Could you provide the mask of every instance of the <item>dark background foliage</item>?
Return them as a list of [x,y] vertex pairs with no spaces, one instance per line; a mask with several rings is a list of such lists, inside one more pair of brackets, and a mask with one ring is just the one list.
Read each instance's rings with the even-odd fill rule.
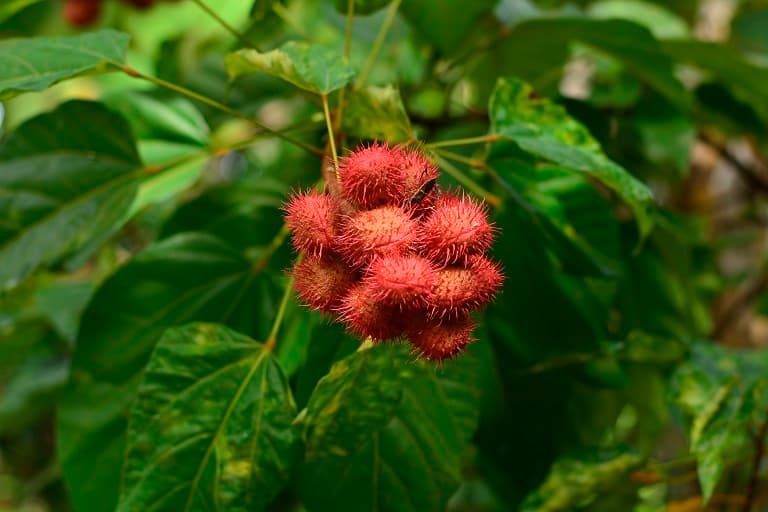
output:
[[[91,27],[68,26],[59,0],[7,0],[0,8],[0,510],[26,511],[509,511],[754,511],[768,509],[764,454],[768,417],[768,276],[766,272],[766,195],[768,191],[768,4],[758,0],[476,0],[329,0],[160,2],[144,11],[110,0]],[[477,343],[441,367],[415,360],[404,346],[367,344],[297,304],[285,272],[294,261],[279,207],[292,190],[314,186],[323,176],[323,155],[331,159],[331,136],[340,153],[372,139],[419,146],[442,167],[442,187],[459,187],[486,200],[500,234],[492,250],[508,276],[502,294],[478,319]]]

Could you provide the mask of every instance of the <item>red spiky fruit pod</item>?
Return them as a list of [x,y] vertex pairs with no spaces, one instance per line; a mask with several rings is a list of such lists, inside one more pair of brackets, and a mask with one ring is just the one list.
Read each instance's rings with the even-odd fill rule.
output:
[[359,284],[352,287],[342,300],[338,311],[342,322],[346,324],[349,331],[362,338],[370,337],[375,341],[381,341],[390,340],[401,336],[403,332],[400,320],[394,307],[385,304],[373,298],[365,285]]
[[360,211],[345,219],[340,230],[342,234],[335,239],[335,245],[340,253],[353,265],[360,266],[370,262],[374,257],[392,254],[401,254],[406,252],[414,246],[418,235],[416,222],[401,208],[397,206],[385,206],[374,209]]
[[343,158],[339,168],[339,174],[343,196],[366,210],[387,204],[399,204],[404,196],[404,184],[399,176],[402,154],[386,145],[375,143],[369,146],[360,148],[350,153],[347,157]]
[[63,16],[67,23],[74,26],[86,26],[95,22],[99,17],[101,13],[102,4],[101,0],[66,0],[64,5]]
[[302,303],[312,309],[328,313],[335,312],[340,306],[343,298],[356,281],[358,277],[348,266],[337,257],[327,255],[321,258],[309,256],[293,268],[294,286]]
[[437,180],[439,176],[439,169],[426,156],[417,151],[410,151],[400,150],[402,155],[400,167],[401,179],[403,181],[405,198],[404,207],[417,210],[417,214],[428,211],[433,204],[437,193]]
[[433,289],[437,284],[438,279],[436,270],[433,264],[425,258],[415,255],[395,254],[374,259],[367,271],[363,281],[371,296],[376,300],[393,306],[397,306],[399,310],[425,307],[433,298]]
[[502,273],[497,265],[485,257],[479,255],[470,258],[467,266],[453,266],[444,268],[438,271],[438,282],[434,290],[434,294],[430,303],[429,316],[436,319],[450,319],[465,318],[472,311],[488,303],[494,296],[498,290],[503,280]]
[[332,249],[336,228],[337,206],[331,196],[312,191],[307,193],[299,193],[291,197],[284,209],[286,223],[292,234],[293,245],[297,251],[303,251],[312,256],[321,256]]
[[464,262],[470,256],[483,253],[490,247],[494,237],[494,227],[488,222],[487,213],[484,207],[466,196],[461,196],[447,193],[440,196],[430,214],[425,218],[420,227],[421,253],[436,263],[450,264]]
[[421,325],[411,327],[406,333],[409,339],[421,356],[433,361],[441,362],[454,357],[469,344],[473,341],[472,334],[474,327],[473,323],[467,319],[454,321],[440,322],[422,322]]

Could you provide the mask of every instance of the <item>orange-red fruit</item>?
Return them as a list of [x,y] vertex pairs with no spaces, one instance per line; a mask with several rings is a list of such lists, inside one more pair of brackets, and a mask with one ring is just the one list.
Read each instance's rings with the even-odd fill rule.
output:
[[65,20],[70,24],[76,26],[84,26],[89,25],[97,20],[101,13],[101,0],[65,0],[63,16]]
[[440,362],[453,357],[473,341],[471,336],[474,326],[469,320],[446,322],[425,322],[420,327],[414,328],[407,333],[409,339],[423,356],[428,359]]
[[374,144],[370,146],[361,148],[349,154],[342,162],[339,169],[340,180],[344,196],[364,209],[368,209],[387,204],[397,204],[401,202],[404,196],[404,183],[399,177],[399,171],[402,157],[401,153],[390,148],[385,144]]
[[293,269],[294,284],[301,302],[314,310],[326,312],[334,312],[341,304],[342,300],[347,292],[355,283],[357,276],[341,261],[337,258],[327,256],[322,258],[310,256],[306,258]]
[[342,235],[336,239],[336,245],[344,257],[354,265],[362,265],[371,261],[374,257],[392,254],[401,254],[413,247],[417,239],[417,225],[402,208],[395,206],[384,206],[375,209],[361,211],[346,219],[342,227]]
[[383,303],[372,297],[366,285],[358,284],[350,289],[346,296],[344,297],[338,310],[341,321],[345,323],[350,331],[363,339],[370,335],[374,341],[390,340],[401,336],[403,331],[401,324],[394,308]]
[[310,255],[321,256],[330,250],[333,244],[335,232],[336,205],[330,196],[313,191],[308,193],[300,193],[292,197],[285,208],[286,213],[285,220],[293,235],[293,245],[297,251],[304,251]]
[[447,264],[463,262],[470,256],[483,253],[489,248],[493,240],[494,228],[488,221],[485,209],[479,204],[467,197],[445,194],[438,199],[433,210],[421,225],[421,253],[433,261]]
[[438,168],[424,155],[415,151],[407,152],[403,151],[402,154],[400,168],[401,179],[404,185],[405,201],[404,206],[417,208],[421,206],[431,205],[434,201],[436,193],[436,184],[439,174]]
[[490,301],[498,290],[503,280],[501,272],[497,265],[483,256],[479,255],[471,258],[466,267],[456,266],[447,267],[438,271],[438,282],[434,290],[434,294],[430,304],[430,317],[437,319],[464,318],[473,310],[484,305]]
[[140,9],[144,9],[149,7],[150,6],[154,3],[154,0],[123,0],[124,3],[128,4]]
[[416,255],[391,255],[375,259],[371,264],[363,281],[369,290],[370,295],[380,301],[400,308],[409,307],[414,308],[427,305],[433,297],[433,289],[437,283],[437,271],[429,260]]

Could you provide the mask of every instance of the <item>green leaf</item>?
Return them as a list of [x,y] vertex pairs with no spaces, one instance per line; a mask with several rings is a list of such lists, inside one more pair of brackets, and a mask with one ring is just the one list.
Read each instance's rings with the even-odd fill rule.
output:
[[714,43],[698,41],[670,41],[664,43],[664,51],[678,61],[691,64],[712,75],[714,79],[727,87],[735,97],[746,103],[760,115],[764,122],[768,122],[768,91],[764,86],[768,79],[768,67],[755,65],[733,48]]
[[402,14],[414,28],[416,32],[439,49],[443,53],[451,52],[465,42],[469,32],[476,26],[476,21],[483,15],[490,12],[498,0],[477,0],[470,2],[458,0],[409,0],[402,3],[400,10]]
[[14,15],[18,12],[27,7],[36,3],[40,2],[42,0],[6,0],[3,5],[0,5],[0,24],[6,20]]
[[88,73],[108,72],[124,65],[129,41],[129,35],[113,30],[108,29],[97,32],[68,37],[44,37],[9,39],[0,41],[0,101],[24,92],[41,91],[60,81]]
[[388,85],[382,87],[370,86],[354,90],[349,96],[349,103],[344,112],[343,127],[348,134],[356,137],[394,142],[405,142],[414,138],[413,131],[399,92],[395,87]]
[[641,457],[624,449],[603,450],[589,451],[559,458],[552,466],[546,478],[536,491],[528,495],[520,508],[521,512],[563,512],[576,510],[587,505],[599,495],[627,478],[629,471],[643,463]]
[[111,276],[96,293],[84,314],[73,359],[71,377],[60,404],[57,417],[57,440],[63,472],[75,510],[115,510],[125,445],[126,418],[141,378],[141,373],[162,333],[168,328],[194,321],[216,321],[261,338],[267,338],[282,291],[251,262],[217,238],[197,233],[183,233],[152,245]]
[[144,372],[137,399],[131,410],[119,512],[154,510],[197,510],[246,511],[263,510],[288,480],[290,467],[298,452],[298,433],[292,425],[296,412],[288,383],[275,359],[264,346],[243,335],[214,324],[192,324],[166,331],[155,350]]
[[320,381],[308,404],[304,421],[307,437],[306,459],[300,471],[299,484],[301,496],[308,509],[350,511],[370,510],[391,511],[441,510],[458,485],[463,450],[474,430],[478,414],[476,361],[466,353],[440,370],[420,362],[410,362],[406,347],[378,345],[358,351],[333,366],[328,375]]
[[289,41],[277,49],[264,53],[253,49],[244,49],[227,55],[225,62],[230,77],[234,78],[259,71],[265,72],[287,81],[302,89],[319,94],[327,94],[348,84],[354,75],[353,67],[344,63],[341,54],[329,48],[296,41]]
[[751,451],[753,440],[749,432],[757,432],[765,420],[768,398],[768,351],[755,351],[733,352],[724,347],[705,342],[693,344],[688,362],[677,369],[672,380],[673,401],[690,417],[690,449],[697,459],[699,479],[705,503],[711,498],[719,481],[735,456],[746,449]]
[[602,0],[589,5],[587,12],[594,17],[604,19],[624,19],[645,27],[657,38],[689,38],[689,30],[685,20],[674,13],[659,5],[643,0]]
[[[574,170],[581,171],[596,178],[613,190],[628,204],[634,213],[642,235],[648,235],[652,225],[651,209],[653,200],[651,191],[622,167],[609,159],[586,128],[568,115],[564,108],[545,99],[535,98],[531,87],[515,79],[499,79],[489,105],[492,124],[492,132],[512,141],[528,153]],[[508,143],[498,143],[501,148]]]
[[5,212],[0,227],[0,289],[13,285],[33,271],[38,265],[52,262],[104,232],[111,230],[129,208],[137,189],[141,164],[128,127],[123,119],[97,103],[73,101],[62,105],[53,112],[38,116],[23,124],[0,144],[0,210]]

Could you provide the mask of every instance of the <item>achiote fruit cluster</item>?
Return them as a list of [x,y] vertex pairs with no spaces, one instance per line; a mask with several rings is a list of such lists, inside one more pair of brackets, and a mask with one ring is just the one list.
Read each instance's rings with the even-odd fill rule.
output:
[[375,144],[355,150],[340,162],[337,186],[327,187],[339,193],[306,192],[294,195],[285,207],[287,224],[292,232],[294,248],[304,254],[303,260],[293,269],[296,290],[303,303],[342,321],[351,332],[363,338],[370,336],[375,342],[406,337],[423,356],[438,361],[453,357],[470,342],[473,328],[470,313],[488,303],[495,295],[504,279],[499,266],[484,255],[494,239],[494,227],[489,223],[486,210],[481,204],[462,194],[440,190],[437,185],[438,169],[421,153],[383,144]]

